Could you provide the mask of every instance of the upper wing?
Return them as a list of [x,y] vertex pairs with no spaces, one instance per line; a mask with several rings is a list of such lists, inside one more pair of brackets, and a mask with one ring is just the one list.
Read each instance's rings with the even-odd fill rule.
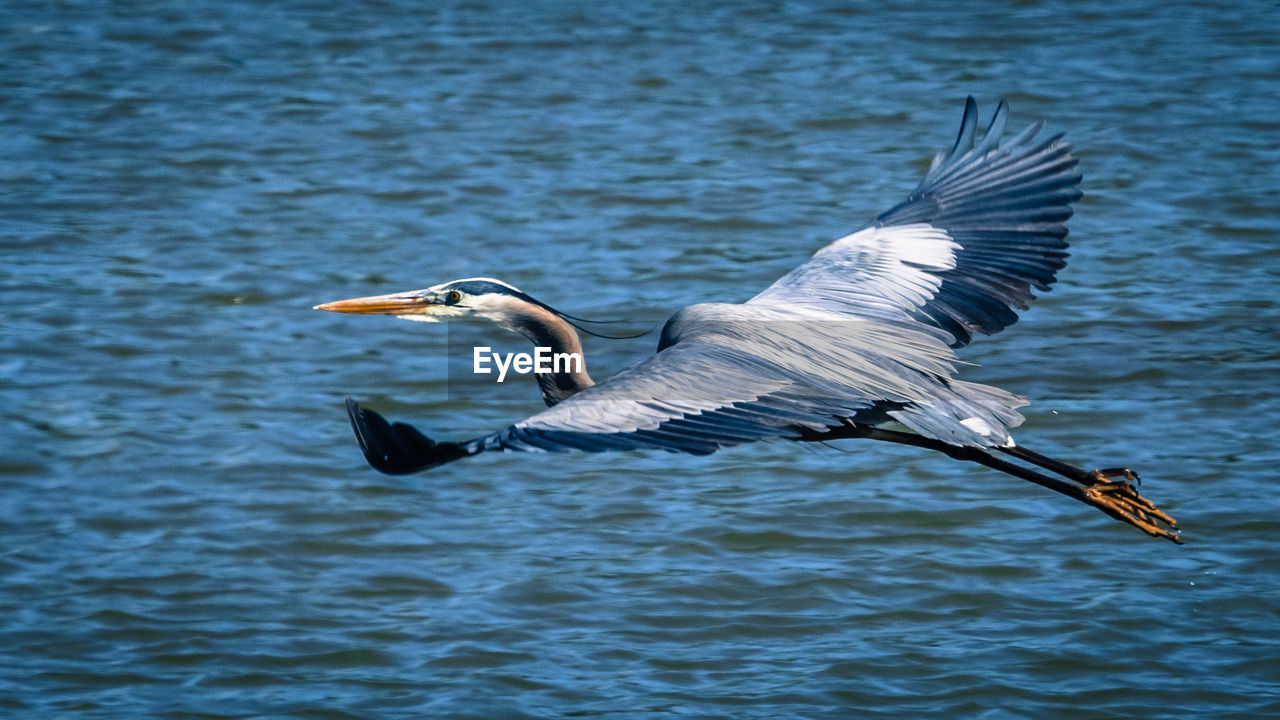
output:
[[752,299],[751,303],[797,305],[892,322],[919,321],[947,332],[952,348],[967,344],[975,332],[992,334],[1017,321],[1016,309],[1026,309],[1034,298],[1031,287],[1047,290],[1066,261],[1066,221],[1072,214],[1070,204],[1079,199],[1081,175],[1075,171],[1077,161],[1060,134],[1037,142],[1042,123],[1034,124],[1002,146],[999,142],[1008,117],[1008,106],[1002,100],[983,139],[975,145],[977,103],[968,98],[961,129],[952,150],[938,155],[926,177],[904,202],[880,216],[874,226],[834,242]]
[[474,441],[479,449],[603,451],[648,448],[703,454],[724,447],[781,435],[795,435],[797,427],[821,429],[874,404],[872,397],[842,392],[836,386],[823,390],[806,381],[800,372],[734,347],[699,341],[690,341],[669,347],[548,409],[492,435]]
[[704,304],[687,307],[668,322],[661,351],[548,409],[492,435],[471,442],[471,450],[491,449],[592,451],[649,448],[698,453],[775,436],[795,436],[805,429],[820,430],[839,424],[841,418],[859,417],[859,422],[890,416],[929,436],[959,444],[998,445],[1022,419],[1013,409],[1023,401],[996,389],[954,381],[954,355],[941,331],[918,322],[890,323],[820,312],[800,313],[757,305]]
[[699,342],[691,342],[664,350],[534,416],[495,433],[462,443],[436,442],[407,424],[387,422],[382,416],[347,399],[348,416],[365,457],[373,467],[387,474],[405,474],[419,471],[487,450],[500,449],[532,451],[596,451],[652,448],[699,454],[714,452],[718,448],[796,432],[797,426],[818,429],[831,425],[835,417],[848,416],[871,403],[807,389],[782,368],[727,348]]

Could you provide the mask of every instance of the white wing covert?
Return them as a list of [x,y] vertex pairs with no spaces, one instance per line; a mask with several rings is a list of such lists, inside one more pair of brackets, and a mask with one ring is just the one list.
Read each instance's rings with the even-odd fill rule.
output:
[[1008,105],[1001,102],[982,141],[976,144],[977,104],[969,97],[960,133],[952,149],[936,156],[930,171],[904,202],[878,217],[874,226],[834,242],[752,300],[756,302],[794,303],[881,320],[900,320],[905,316],[947,332],[951,347],[965,346],[975,333],[993,334],[1013,323],[1035,297],[1031,288],[1047,291],[1068,257],[1065,222],[1072,214],[1071,204],[1080,198],[1078,161],[1060,134],[1038,142],[1036,138],[1044,123],[1035,123],[1002,146],[999,140],[1008,119]]

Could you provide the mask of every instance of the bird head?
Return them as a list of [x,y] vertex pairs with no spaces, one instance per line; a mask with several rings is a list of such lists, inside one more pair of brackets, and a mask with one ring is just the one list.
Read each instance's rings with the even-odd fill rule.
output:
[[559,315],[556,311],[509,284],[490,278],[467,278],[448,282],[425,289],[344,300],[317,305],[314,309],[343,313],[373,315],[388,315],[419,322],[437,322],[458,319],[476,319],[488,321],[510,329],[515,319],[540,310]]
[[486,321],[509,331],[529,335],[531,327],[543,327],[560,321],[588,334],[617,339],[635,337],[645,334],[629,335],[602,334],[583,327],[582,323],[595,324],[616,322],[588,320],[560,312],[509,284],[492,278],[464,278],[420,290],[343,300],[317,305],[314,309],[350,314],[387,315],[418,322],[437,322],[461,319]]

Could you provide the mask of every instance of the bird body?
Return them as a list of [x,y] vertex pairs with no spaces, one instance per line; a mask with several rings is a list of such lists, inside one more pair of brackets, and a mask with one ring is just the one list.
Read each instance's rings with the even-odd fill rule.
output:
[[[813,440],[865,437],[927,447],[1003,470],[1087,502],[1150,533],[1177,539],[1171,521],[1128,485],[1132,471],[1083,471],[1017,447],[1010,433],[1023,419],[1016,409],[1027,400],[999,388],[958,380],[956,351],[978,334],[992,334],[1012,324],[1035,297],[1031,289],[1047,290],[1066,261],[1066,221],[1080,195],[1077,162],[1060,135],[1038,141],[1039,122],[1002,145],[999,141],[1009,113],[1001,102],[984,137],[976,140],[976,105],[970,97],[954,147],[938,156],[916,190],[872,225],[821,248],[811,258],[744,303],[703,303],[680,309],[664,325],[656,352],[595,385],[585,371],[537,376],[548,409],[485,436],[458,443],[436,443],[402,422],[393,424],[349,401],[349,416],[369,463],[388,473],[414,472],[485,451],[589,451],[652,449],[698,454],[773,437]],[[414,292],[328,303],[318,309],[366,314],[389,314],[416,320],[479,318],[559,352],[581,352],[578,322],[499,279],[469,278]],[[1074,486],[992,456],[992,448],[1069,478]],[[891,422],[907,427],[910,433],[883,428]]]

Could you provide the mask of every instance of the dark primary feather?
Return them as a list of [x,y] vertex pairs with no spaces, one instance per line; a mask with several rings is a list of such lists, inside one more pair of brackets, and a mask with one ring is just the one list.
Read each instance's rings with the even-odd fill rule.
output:
[[951,151],[938,156],[927,175],[905,201],[877,218],[878,226],[891,227],[923,222],[946,231],[960,247],[953,268],[932,272],[943,281],[932,299],[915,312],[916,317],[949,332],[954,338],[953,348],[967,344],[976,332],[992,334],[1017,321],[1016,310],[1026,309],[1034,298],[1031,287],[1047,291],[1068,257],[1065,222],[1072,214],[1071,204],[1079,199],[1081,175],[1074,170],[1078,161],[1060,134],[1039,142],[1035,140],[1044,123],[1037,122],[1000,147],[999,139],[1008,119],[1008,106],[1002,100],[981,143],[975,146],[977,108],[973,98],[968,98],[961,130]]
[[381,472],[393,475],[409,474],[453,461],[470,453],[457,443],[438,443],[425,436],[415,428],[405,423],[390,423],[377,413],[360,407],[355,401],[348,397],[345,401],[349,419],[359,445],[369,464]]

